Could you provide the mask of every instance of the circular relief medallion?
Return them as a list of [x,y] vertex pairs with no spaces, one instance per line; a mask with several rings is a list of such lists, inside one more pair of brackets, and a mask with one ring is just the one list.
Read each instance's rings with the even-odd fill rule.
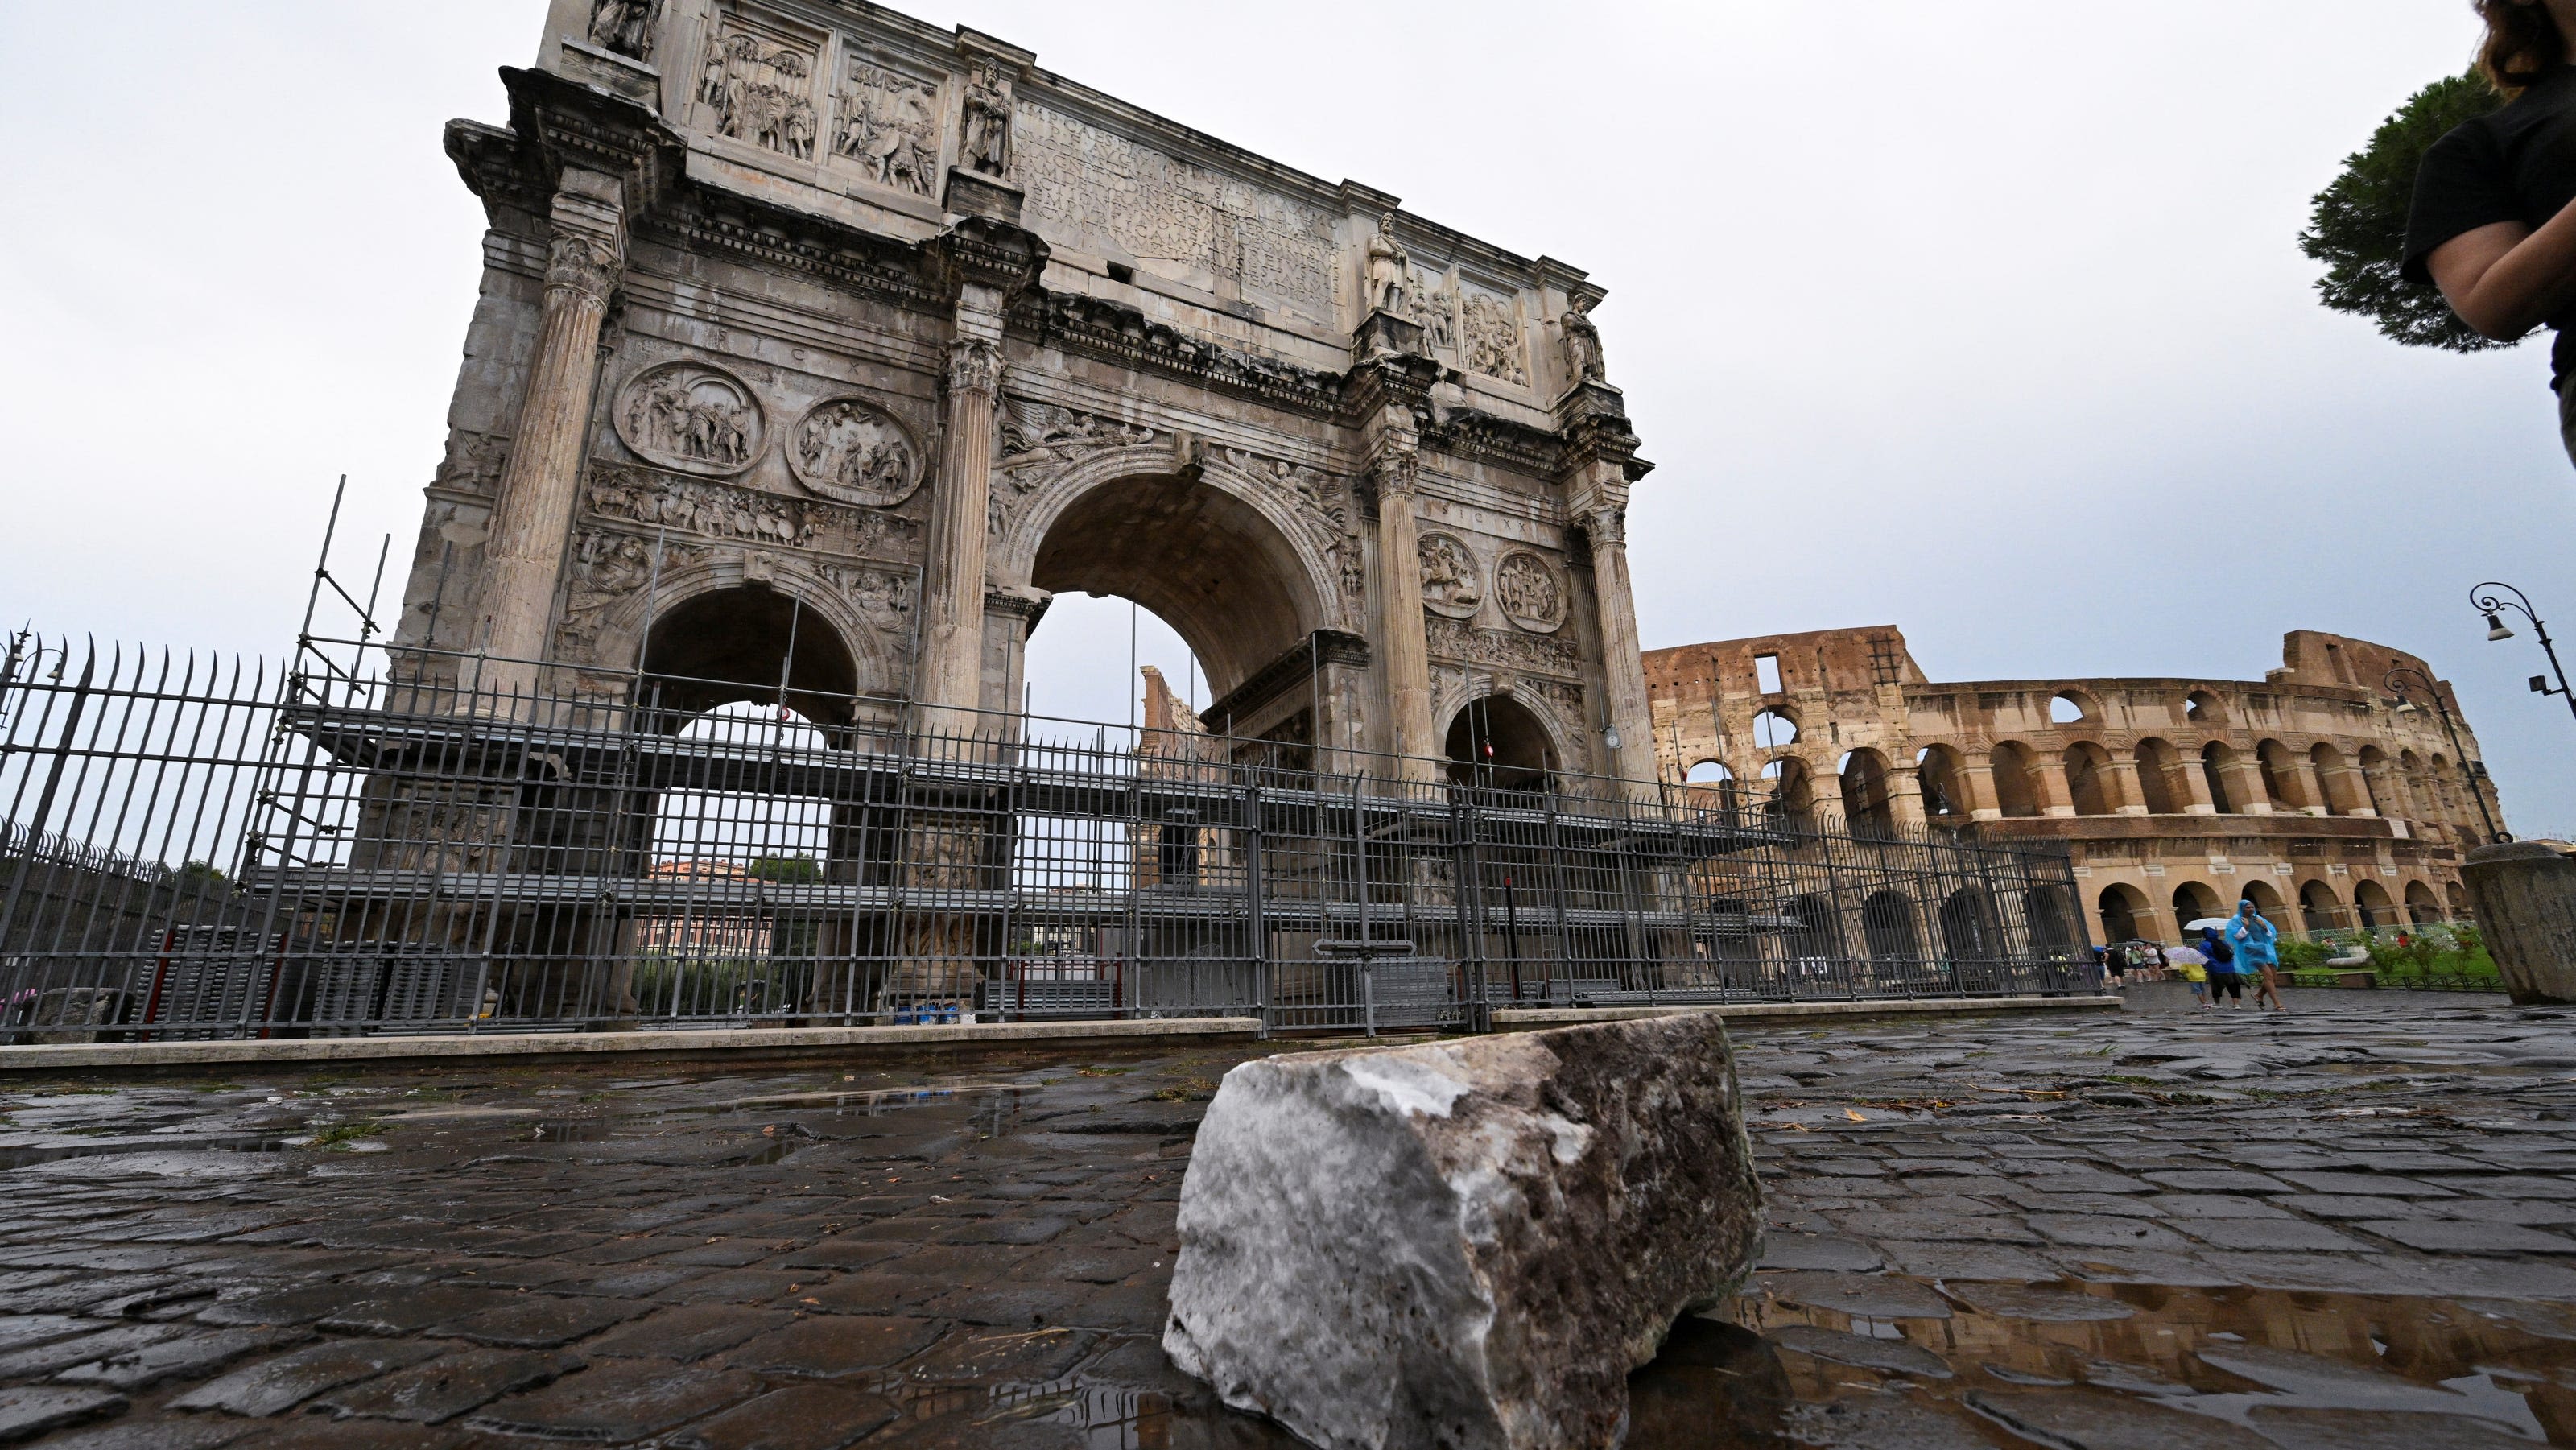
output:
[[921,475],[921,453],[906,429],[883,410],[862,399],[844,396],[816,404],[792,429],[786,443],[789,465],[799,481],[817,492],[850,503],[882,507],[899,502],[917,488]]
[[1495,577],[1496,598],[1504,614],[1521,628],[1538,633],[1553,633],[1564,621],[1565,590],[1554,569],[1540,554],[1524,549],[1508,553],[1497,565]]
[[742,472],[758,458],[766,438],[762,410],[748,386],[727,372],[696,362],[671,362],[645,370],[627,384],[612,418],[620,438],[639,456],[674,469],[708,475],[727,475]]
[[1436,614],[1461,619],[1472,617],[1483,603],[1483,586],[1477,560],[1464,542],[1450,534],[1425,532],[1417,538],[1424,605]]

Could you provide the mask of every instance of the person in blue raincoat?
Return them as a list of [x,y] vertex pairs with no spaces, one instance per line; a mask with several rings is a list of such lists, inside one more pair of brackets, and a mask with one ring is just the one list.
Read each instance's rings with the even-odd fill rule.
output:
[[2285,1010],[2277,986],[2278,950],[2278,931],[2270,922],[2259,914],[2250,898],[2239,902],[2239,911],[2226,928],[2226,937],[2235,949],[2240,972],[2258,975],[2256,1000],[2258,1008]]

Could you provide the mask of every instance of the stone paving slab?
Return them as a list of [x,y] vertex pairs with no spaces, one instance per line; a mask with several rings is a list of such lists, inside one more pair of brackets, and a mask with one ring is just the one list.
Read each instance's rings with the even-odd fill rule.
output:
[[[1025,1042],[931,1063],[464,1062],[10,1082],[0,1112],[0,1440],[85,1450],[304,1446],[530,1450],[561,1443],[691,1446],[1285,1446],[1276,1428],[1218,1407],[1159,1353],[1176,1202],[1198,1114],[1227,1066],[1288,1044],[1182,1041],[1147,1049]],[[1763,1268],[1720,1318],[1690,1319],[1635,1384],[1635,1446],[2264,1446],[2576,1444],[2576,1017],[2475,998],[2293,992],[2292,1014],[2171,1011],[1750,1023],[1734,1028],[1772,1225]]]

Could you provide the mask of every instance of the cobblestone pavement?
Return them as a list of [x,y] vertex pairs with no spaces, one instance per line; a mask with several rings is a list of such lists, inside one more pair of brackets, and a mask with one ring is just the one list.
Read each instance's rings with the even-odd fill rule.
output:
[[[0,1085],[0,1436],[55,1447],[518,1447],[556,1440],[693,1447],[1286,1445],[1273,1427],[1220,1409],[1163,1363],[1158,1346],[1177,1192],[1203,1098],[1246,1048],[1120,1059],[1019,1054],[927,1067],[664,1073],[584,1066]],[[1738,1048],[1774,1222],[1767,1264],[1722,1317],[1689,1319],[1635,1386],[1635,1446],[2476,1447],[2576,1440],[2576,1019],[2468,997],[2295,992],[2290,1016],[2167,1010],[2145,990],[2129,1015],[1747,1029]]]

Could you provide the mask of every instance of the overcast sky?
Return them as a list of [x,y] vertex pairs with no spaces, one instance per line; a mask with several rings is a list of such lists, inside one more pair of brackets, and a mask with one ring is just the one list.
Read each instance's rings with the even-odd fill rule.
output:
[[[2490,576],[2518,582],[2576,632],[2576,476],[2558,449],[2542,345],[2469,359],[2402,348],[2317,305],[2295,239],[2311,196],[2407,93],[2462,64],[2476,30],[2464,0],[2170,0],[2148,7],[1985,0],[1722,0],[1645,4],[945,0],[908,8],[1031,47],[1046,67],[1315,174],[1389,189],[1411,210],[1523,254],[1565,258],[1610,289],[1596,320],[1656,472],[1638,488],[1629,532],[1646,644],[1894,622],[1935,679],[2127,674],[2261,678],[2288,628],[2332,629],[2417,651],[2458,684],[2520,831],[2576,832],[2576,720],[2522,687],[2543,662],[2528,638],[2491,646],[2465,595]],[[533,58],[539,1],[79,6],[0,0],[0,53],[25,59],[0,91],[0,192],[11,199],[0,233],[0,418],[9,484],[0,609],[46,628],[221,649],[276,649],[294,630],[333,477],[351,477],[341,563],[360,575],[383,533],[409,547],[476,286],[481,215],[438,147],[448,117],[507,118],[495,68]],[[1040,711],[1124,719],[1124,604],[1060,604],[1034,646]],[[1145,657],[1184,679],[1186,654],[1150,628]]]

